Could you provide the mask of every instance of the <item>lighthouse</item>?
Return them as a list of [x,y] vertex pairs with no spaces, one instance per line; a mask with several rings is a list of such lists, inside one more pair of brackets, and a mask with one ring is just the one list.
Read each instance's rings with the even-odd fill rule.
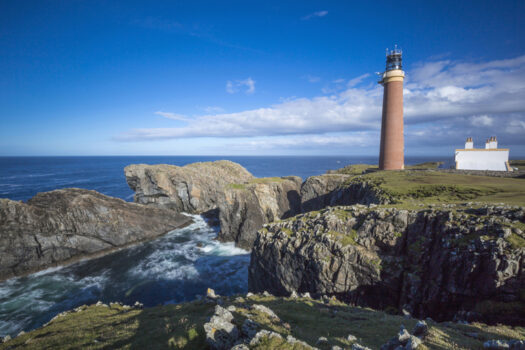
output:
[[382,73],[380,83],[384,88],[382,118],[379,165],[380,170],[400,170],[404,169],[404,147],[403,124],[403,87],[404,73],[402,70],[402,51],[396,46],[394,50],[387,50],[386,57],[386,71]]

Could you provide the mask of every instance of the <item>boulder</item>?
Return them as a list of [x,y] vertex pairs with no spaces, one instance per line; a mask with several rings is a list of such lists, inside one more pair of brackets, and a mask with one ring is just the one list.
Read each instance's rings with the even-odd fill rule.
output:
[[208,345],[213,349],[220,350],[229,350],[239,338],[239,332],[236,326],[231,322],[233,319],[233,315],[227,310],[218,305],[215,308],[215,314],[211,317],[210,321],[204,324],[204,328]]
[[426,322],[422,320],[421,320],[417,322],[412,331],[412,334],[418,337],[422,337],[428,334],[428,326]]

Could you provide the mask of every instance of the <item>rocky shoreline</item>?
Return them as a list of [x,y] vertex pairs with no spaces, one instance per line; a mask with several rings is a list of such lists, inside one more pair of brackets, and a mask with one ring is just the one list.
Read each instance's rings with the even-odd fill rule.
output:
[[[492,189],[436,184],[398,189],[384,186],[386,180],[378,176],[364,176],[357,168],[308,178],[303,182],[297,177],[256,178],[240,165],[227,161],[189,164],[183,167],[167,165],[131,165],[125,168],[126,181],[135,192],[134,204],[86,190],[68,189],[39,194],[25,203],[0,198],[0,280],[106,252],[150,239],[191,222],[182,212],[205,215],[221,227],[217,240],[233,242],[241,248],[252,249],[248,274],[249,290],[265,297],[289,297],[284,304],[275,299],[270,299],[293,314],[296,300],[301,294],[309,318],[312,305],[311,295],[322,303],[370,307],[411,320],[429,318],[430,322],[454,320],[460,324],[476,322],[525,326],[525,210],[522,206],[481,204],[465,201],[461,204],[431,204],[418,201],[445,193],[455,201],[474,196],[493,195]],[[208,344],[213,348],[267,348],[276,345],[285,348],[312,348],[311,338],[307,343],[292,336],[286,323],[269,321],[264,327],[259,324],[260,336],[252,327],[264,305],[248,305],[242,297],[227,301],[231,307],[225,308],[222,299],[208,296],[207,301],[219,305],[207,313],[203,325]],[[397,336],[382,344],[384,349],[416,348],[411,345],[428,339],[413,337],[403,327]],[[324,349],[330,344],[348,345],[361,350],[354,340],[326,342],[323,335],[313,343]],[[408,179],[395,178],[409,183],[424,176],[440,176],[435,172],[406,172]],[[215,335],[215,331],[225,325],[228,335]],[[237,335],[224,346],[219,346],[232,332]],[[349,313],[340,322],[345,322],[355,311]],[[275,332],[276,327],[284,327],[282,332]],[[328,311],[334,315],[343,309]],[[244,310],[235,316],[235,310]]]
[[0,280],[23,275],[50,267],[69,263],[84,258],[98,256],[132,244],[140,243],[191,223],[192,219],[186,216],[165,210],[128,202],[103,195],[95,191],[79,189],[64,189],[37,194],[26,203],[0,198]]

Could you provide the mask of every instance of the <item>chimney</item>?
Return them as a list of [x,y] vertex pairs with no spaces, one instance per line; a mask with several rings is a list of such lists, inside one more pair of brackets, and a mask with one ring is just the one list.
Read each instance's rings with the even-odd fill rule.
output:
[[468,137],[465,143],[465,149],[473,149],[473,142],[471,137]]
[[492,147],[490,148],[497,149],[498,147],[497,140],[496,136],[493,136],[492,145]]

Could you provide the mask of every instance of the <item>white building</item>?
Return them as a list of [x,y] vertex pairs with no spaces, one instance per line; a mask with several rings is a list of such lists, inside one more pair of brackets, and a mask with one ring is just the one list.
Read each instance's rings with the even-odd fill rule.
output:
[[498,148],[496,137],[492,137],[486,141],[484,149],[478,149],[474,148],[473,141],[469,136],[466,141],[464,149],[455,149],[455,157],[456,169],[475,170],[513,171],[508,161],[509,157],[509,149]]

